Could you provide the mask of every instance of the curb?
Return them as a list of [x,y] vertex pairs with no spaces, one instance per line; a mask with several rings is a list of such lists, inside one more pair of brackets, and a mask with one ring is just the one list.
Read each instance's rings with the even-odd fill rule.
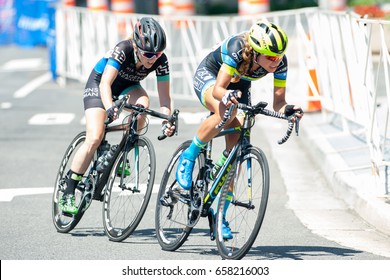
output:
[[329,185],[337,197],[341,198],[346,203],[349,208],[353,210],[368,223],[386,235],[390,236],[390,196],[386,195],[378,190],[374,190],[370,187],[378,177],[372,175],[371,164],[367,145],[353,136],[342,131],[328,123],[322,120],[320,113],[305,114],[304,123],[300,132],[304,140],[305,144],[311,148],[306,150],[321,170]]

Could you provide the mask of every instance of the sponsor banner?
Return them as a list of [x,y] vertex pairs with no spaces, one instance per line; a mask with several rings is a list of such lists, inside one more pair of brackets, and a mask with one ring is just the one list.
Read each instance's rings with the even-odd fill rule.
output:
[[15,13],[16,13],[14,5],[14,0],[0,0],[0,45],[4,45],[8,44],[13,43],[13,38],[15,31]]
[[54,28],[54,5],[58,0],[19,0],[15,2],[16,13],[15,18],[16,31],[14,39],[14,42],[19,45],[29,47],[41,45],[46,46],[49,34],[51,29]]

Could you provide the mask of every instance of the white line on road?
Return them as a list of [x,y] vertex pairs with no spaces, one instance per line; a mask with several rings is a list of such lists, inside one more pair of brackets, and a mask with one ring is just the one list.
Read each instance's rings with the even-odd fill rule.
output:
[[[44,188],[22,188],[4,189],[0,189],[0,202],[9,202],[13,200],[15,196],[35,195],[42,194],[52,194],[54,189],[53,187],[46,187]],[[152,193],[156,193],[159,191],[160,185],[158,184],[154,184],[153,188]],[[143,183],[140,188],[142,190],[146,189],[146,187]]]
[[28,123],[31,125],[57,125],[68,124],[74,119],[75,115],[76,114],[70,113],[46,113],[44,114],[37,114],[30,118]]
[[12,103],[8,102],[3,102],[1,103],[0,104],[0,109],[10,109],[12,107]]
[[48,194],[53,192],[53,187],[48,187],[44,188],[24,188],[4,189],[0,189],[0,201],[5,202],[13,201],[11,200],[16,196],[29,195],[44,194]]
[[50,72],[48,72],[43,75],[31,81],[18,90],[14,93],[14,98],[21,98],[25,97],[37,88],[43,84],[49,81],[52,77],[52,76]]
[[46,67],[47,70],[47,68],[42,58],[30,58],[28,59],[17,59],[9,61],[3,64],[3,65],[0,69],[2,71],[6,71],[13,72],[19,70],[25,71],[28,70],[32,70],[36,71],[38,67]]

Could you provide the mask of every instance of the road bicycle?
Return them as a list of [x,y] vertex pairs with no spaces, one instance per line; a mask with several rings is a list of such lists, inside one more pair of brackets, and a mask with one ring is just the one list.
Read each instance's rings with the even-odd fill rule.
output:
[[[123,119],[122,123],[116,124],[108,120],[105,124],[105,134],[100,146],[95,153],[89,167],[75,190],[75,200],[78,205],[79,212],[75,215],[62,212],[58,205],[65,189],[71,163],[75,154],[86,138],[86,132],[81,132],[72,140],[61,161],[55,182],[52,204],[52,216],[54,225],[58,232],[66,233],[75,228],[94,199],[103,202],[103,222],[105,232],[110,240],[119,242],[127,238],[138,226],[147,208],[151,195],[155,177],[156,167],[156,157],[154,148],[152,143],[147,137],[143,136],[146,132],[149,124],[147,118],[143,129],[138,129],[138,120],[143,114],[167,120],[176,127],[177,134],[179,110],[174,110],[173,115],[166,115],[144,107],[127,103],[129,95],[115,102],[118,109],[118,116],[124,108],[132,111]],[[123,132],[119,144],[111,145],[108,141],[108,135],[116,134],[112,132]],[[158,140],[164,139],[166,135],[159,135]],[[107,157],[111,151],[111,160]]]
[[[255,116],[259,114],[288,120],[288,125],[286,133],[282,139],[278,141],[280,145],[288,140],[295,126],[297,136],[299,128],[299,120],[296,114],[288,117],[283,114],[265,109],[267,102],[260,102],[254,106],[250,106],[243,104],[233,105],[227,108],[223,118],[216,128],[222,128],[231,115],[234,107],[242,110],[245,114],[243,125],[238,127],[224,129],[214,138],[232,134],[239,134],[239,139],[222,166],[214,181],[210,179],[210,173],[213,167],[212,154],[213,144],[212,140],[202,149],[195,162],[192,185],[191,190],[185,190],[178,185],[175,175],[179,159],[184,150],[190,145],[191,141],[187,141],[181,144],[174,153],[164,173],[158,194],[155,215],[155,225],[158,242],[163,250],[174,251],[181,247],[201,217],[208,217],[211,239],[216,241],[219,253],[223,259],[241,259],[247,254],[254,242],[260,230],[267,207],[270,179],[269,168],[266,156],[260,148],[252,146],[250,142],[251,129],[255,122]],[[230,226],[233,237],[232,239],[224,239],[222,233],[223,211],[228,199],[231,201],[226,213],[226,219]],[[215,211],[212,205],[217,197],[221,197]]]

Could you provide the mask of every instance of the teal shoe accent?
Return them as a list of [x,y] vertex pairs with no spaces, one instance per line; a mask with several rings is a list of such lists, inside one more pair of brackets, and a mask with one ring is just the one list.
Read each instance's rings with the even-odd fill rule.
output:
[[185,153],[181,154],[176,172],[176,179],[179,184],[183,189],[188,190],[191,188],[192,184],[192,175],[195,162],[184,158],[184,154]]
[[222,228],[222,235],[224,239],[232,239],[233,237],[232,232],[231,234],[231,229],[230,229],[228,221],[224,218],[223,217]]

